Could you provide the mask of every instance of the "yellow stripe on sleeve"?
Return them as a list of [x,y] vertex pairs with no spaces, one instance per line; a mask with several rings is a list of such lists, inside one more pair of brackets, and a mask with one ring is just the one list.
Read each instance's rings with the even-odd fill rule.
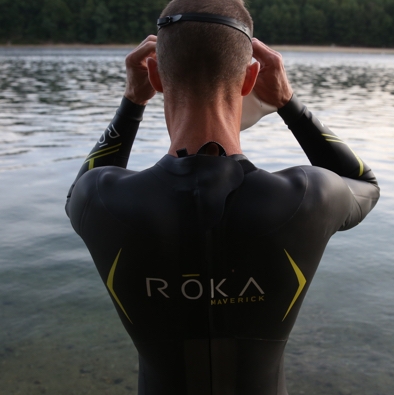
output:
[[92,153],[87,156],[87,159],[91,157],[96,156],[96,155],[112,149],[120,147],[122,144],[123,143],[119,143],[119,144],[96,151]]
[[364,171],[364,165],[362,161],[356,153],[344,142],[335,136],[334,136],[327,134],[323,134],[323,136],[327,137],[331,137],[329,138],[325,138],[326,141],[331,142],[341,143],[347,146],[349,149],[353,154],[357,160],[359,164],[359,173],[358,175],[359,177],[363,175]]

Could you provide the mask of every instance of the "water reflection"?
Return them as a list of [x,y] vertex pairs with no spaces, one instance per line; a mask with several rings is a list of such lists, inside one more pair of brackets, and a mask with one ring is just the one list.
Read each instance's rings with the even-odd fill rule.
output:
[[[38,143],[33,141],[38,134],[49,133],[65,133],[81,135],[88,134],[111,116],[113,108],[117,106],[124,84],[124,56],[128,50],[106,51],[41,51],[41,56],[32,50],[23,51],[3,50],[0,54],[0,102],[1,106],[0,125],[2,129],[0,155],[24,154]],[[350,55],[284,53],[289,78],[298,95],[316,110],[335,116],[333,127],[338,125],[341,129],[355,126],[353,120],[359,121],[361,115],[362,122],[376,122],[382,127],[375,117],[386,118],[385,128],[393,119],[391,113],[394,91],[394,57],[390,55]],[[161,107],[161,100],[157,99],[150,108]],[[23,145],[23,149],[14,146],[17,140]],[[50,145],[63,144],[53,140]],[[38,145],[47,145],[39,140]]]
[[313,90],[346,90],[354,87],[358,87],[367,92],[374,92],[379,91],[394,94],[393,70],[387,67],[377,66],[358,66],[344,65],[324,66],[316,67],[304,65],[294,65],[294,67],[289,67],[289,74],[290,80],[294,82],[299,88],[307,85],[311,86]]

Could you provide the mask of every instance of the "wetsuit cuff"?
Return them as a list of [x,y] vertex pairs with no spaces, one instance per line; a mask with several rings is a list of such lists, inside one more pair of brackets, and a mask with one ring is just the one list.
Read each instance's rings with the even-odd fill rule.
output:
[[293,94],[293,95],[289,102],[284,106],[278,110],[278,113],[287,125],[289,126],[297,121],[304,113],[307,107],[303,105],[301,101],[297,98],[295,94]]
[[131,101],[124,96],[122,99],[121,103],[117,111],[117,115],[124,117],[133,118],[133,119],[141,121],[143,116],[144,111],[146,107],[146,106],[136,104]]

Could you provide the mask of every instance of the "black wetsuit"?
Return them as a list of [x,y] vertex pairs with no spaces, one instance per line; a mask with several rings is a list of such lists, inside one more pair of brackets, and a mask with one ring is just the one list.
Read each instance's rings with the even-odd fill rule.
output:
[[140,172],[125,170],[131,148],[144,108],[124,99],[114,119],[86,160],[69,194],[66,209],[75,230],[85,242],[126,329],[135,343],[140,356],[139,395],[283,395],[287,394],[283,369],[284,350],[288,337],[329,238],[337,231],[348,229],[358,224],[376,204],[380,192],[373,173],[343,142],[317,120],[295,97],[279,112],[301,145],[313,166],[299,166],[272,173],[257,168],[242,155],[222,156],[193,155],[177,158],[166,154],[154,167]]

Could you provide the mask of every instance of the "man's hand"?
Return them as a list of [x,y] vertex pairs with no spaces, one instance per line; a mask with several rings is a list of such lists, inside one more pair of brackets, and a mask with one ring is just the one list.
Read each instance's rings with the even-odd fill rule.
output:
[[156,45],[157,37],[153,35],[150,35],[137,47],[129,54],[127,56],[125,60],[127,77],[126,82],[126,87],[124,96],[135,104],[144,105],[154,96],[156,92],[151,85],[148,76],[148,71],[146,63],[148,57],[156,58]]
[[260,64],[260,71],[256,83],[254,87],[254,91],[261,100],[279,109],[281,108],[291,99],[293,92],[289,82],[285,71],[281,54],[273,50],[254,37],[252,41],[253,49],[253,56]]

